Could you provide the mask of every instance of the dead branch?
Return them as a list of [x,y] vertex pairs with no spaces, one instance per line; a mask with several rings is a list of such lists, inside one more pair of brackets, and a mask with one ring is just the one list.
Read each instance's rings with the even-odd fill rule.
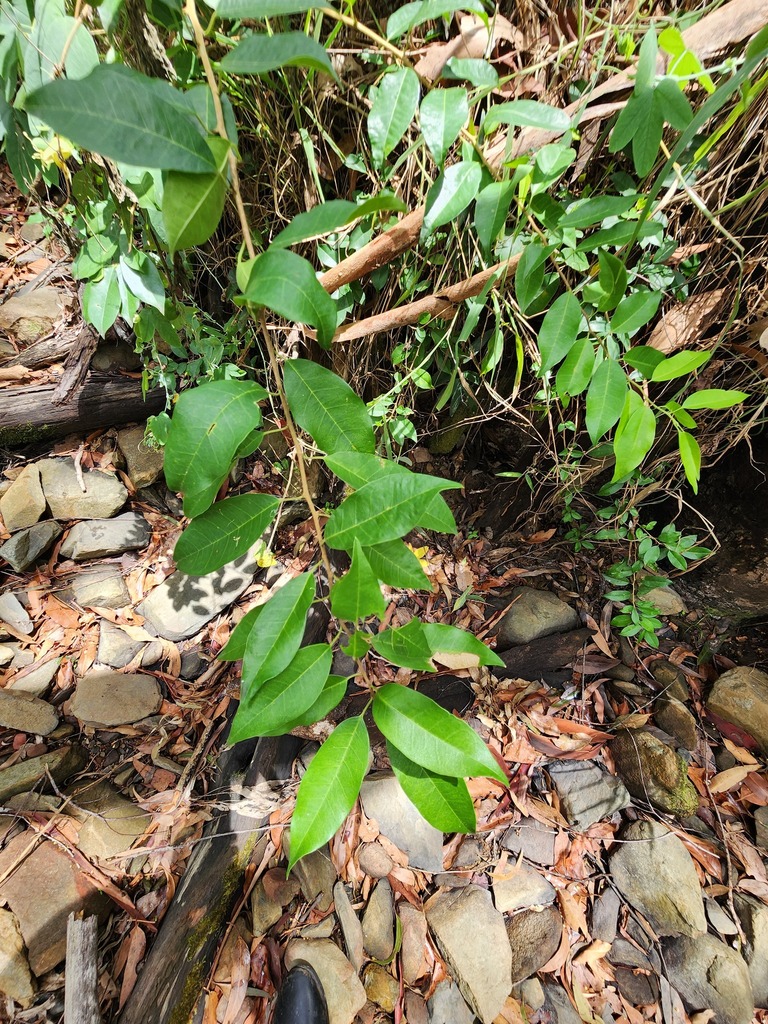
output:
[[64,1024],[101,1024],[102,1019],[99,1012],[98,989],[98,919],[94,915],[83,919],[78,919],[70,913],[67,924]]

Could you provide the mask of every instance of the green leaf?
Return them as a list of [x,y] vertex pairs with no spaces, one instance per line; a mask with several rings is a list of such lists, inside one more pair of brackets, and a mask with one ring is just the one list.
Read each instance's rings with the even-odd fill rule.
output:
[[597,282],[591,282],[584,287],[583,294],[585,300],[593,303],[599,311],[606,312],[616,306],[626,291],[628,276],[626,268],[622,261],[602,248],[598,253],[599,273]]
[[634,84],[635,92],[650,90],[655,82],[658,51],[657,39],[655,31],[652,25],[646,33],[640,46]]
[[619,420],[623,409],[628,387],[626,375],[618,363],[612,359],[606,359],[597,367],[587,392],[586,407],[586,425],[592,442],[596,443]]
[[326,718],[338,705],[346,695],[348,679],[347,677],[331,674],[326,680],[320,694],[310,708],[291,722],[288,731],[303,726],[309,726]]
[[566,396],[576,396],[582,394],[591,381],[595,364],[595,352],[590,338],[582,338],[577,341],[569,352],[556,375],[556,389],[558,396],[562,399]]
[[394,540],[381,544],[364,548],[364,553],[376,577],[393,588],[431,591],[432,585],[415,554],[402,540]]
[[693,417],[687,412],[675,400],[670,400],[664,404],[664,408],[668,409],[672,415],[676,423],[680,426],[690,430],[696,429],[697,424]]
[[631,334],[647,324],[656,315],[662,296],[661,292],[655,292],[641,289],[623,298],[619,303],[611,319],[611,330],[620,334]]
[[357,204],[346,200],[330,200],[296,216],[272,241],[271,246],[281,248],[289,247],[302,241],[326,234],[347,223],[357,210]]
[[165,290],[155,263],[143,252],[135,251],[134,253],[121,255],[118,267],[118,280],[121,285],[121,293],[124,309],[126,302],[126,292],[135,300],[152,306],[163,314],[165,307]]
[[530,242],[523,250],[515,272],[515,291],[518,302],[523,313],[530,307],[541,292],[544,278],[545,262],[551,250],[537,242]]
[[228,742],[235,743],[245,739],[289,731],[290,724],[316,702],[321,694],[331,666],[332,650],[329,645],[322,643],[301,648],[285,669],[265,682],[258,690],[249,692],[241,701],[232,724]]
[[310,324],[317,329],[318,342],[325,347],[330,346],[336,328],[337,318],[337,305],[320,283],[310,263],[294,253],[283,249],[270,248],[250,263],[249,274],[242,294],[248,302],[266,307],[289,321]]
[[692,373],[708,362],[711,357],[711,352],[694,352],[684,351],[663,359],[655,367],[651,378],[652,382],[663,382],[676,379]]
[[393,771],[404,792],[420,813],[432,826],[445,833],[464,832],[475,832],[477,825],[473,803],[464,779],[436,774],[410,760],[391,743],[387,740],[387,750]]
[[293,415],[300,426],[309,433],[319,448],[328,453],[349,452],[374,453],[375,439],[372,423],[366,405],[344,381],[330,370],[308,360],[296,359],[285,362],[283,369],[285,389]]
[[488,25],[488,17],[481,0],[458,0],[458,2],[449,2],[449,0],[416,0],[416,2],[406,3],[391,14],[387,22],[387,40],[397,39],[419,25],[429,20],[436,20],[448,16],[457,10],[472,11],[479,14],[484,24]]
[[222,59],[220,67],[228,73],[262,75],[283,67],[303,67],[325,73],[337,78],[329,57],[323,46],[305,33],[298,31],[289,31],[271,35],[256,33],[244,37],[241,42]]
[[469,108],[467,92],[462,88],[456,87],[445,89],[435,88],[424,97],[420,107],[419,120],[425,143],[437,164],[441,168],[451,147],[469,118]]
[[657,221],[650,219],[644,222],[628,221],[621,221],[610,227],[600,229],[579,243],[576,248],[576,252],[592,252],[601,246],[622,246],[635,239],[639,241],[652,237],[660,239],[663,232],[661,224]]
[[371,546],[400,538],[422,522],[426,500],[440,490],[458,488],[460,484],[438,478],[414,474],[398,475],[374,481],[361,487],[343,501],[332,514],[325,527],[324,534],[326,544],[335,549],[350,550],[356,538],[364,546]]
[[237,624],[231,634],[227,643],[218,655],[218,659],[224,661],[240,661],[244,656],[248,638],[266,604],[262,604],[249,610]]
[[431,187],[427,195],[421,237],[426,238],[437,228],[451,221],[462,213],[477,195],[482,180],[483,172],[480,163],[461,161],[445,169]]
[[399,68],[384,75],[377,88],[368,117],[368,131],[374,165],[380,168],[389,154],[398,144],[407,130],[417,109],[420,93],[420,84],[417,74],[410,68]]
[[656,349],[649,346],[636,346],[631,349],[622,357],[625,363],[634,369],[638,370],[646,379],[650,380],[655,369],[665,358],[661,352]]
[[696,495],[697,494],[701,468],[701,450],[695,437],[686,431],[678,430],[678,442],[681,459],[687,479]]
[[354,539],[353,554],[351,567],[345,575],[336,581],[331,590],[331,607],[333,615],[339,619],[351,622],[374,615],[380,617],[384,615],[386,606],[378,581],[357,539]]
[[498,85],[499,77],[497,72],[489,62],[480,58],[460,58],[452,57],[446,63],[442,72],[442,78],[466,81],[477,88],[494,88]]
[[486,746],[477,734],[464,722],[443,709],[433,701],[418,692],[396,684],[386,684],[377,691],[372,708],[374,720],[385,737],[410,760],[434,773],[451,777],[485,776],[494,778],[506,785],[506,777]]
[[435,671],[435,666],[431,659],[431,650],[424,634],[421,622],[414,617],[408,624],[402,627],[389,628],[372,637],[372,646],[383,658],[395,665],[418,671]]
[[586,228],[601,222],[609,217],[620,216],[630,210],[637,202],[639,197],[636,193],[623,196],[601,196],[584,199],[572,204],[558,223],[558,227],[579,228]]
[[315,579],[312,573],[303,573],[287,583],[273,594],[262,608],[258,618],[257,628],[252,628],[249,633],[243,658],[242,678],[246,697],[257,690],[263,682],[279,674],[290,664],[300,646],[305,626],[306,617],[315,595]]
[[325,0],[217,0],[210,5],[222,19],[256,19],[260,20],[291,15],[327,5]]
[[362,717],[353,717],[339,724],[320,748],[310,764],[301,782],[291,823],[289,872],[299,859],[319,848],[330,839],[342,824],[355,803],[367,769],[370,748],[367,730]]
[[25,109],[41,119],[55,131],[87,150],[128,165],[201,173],[215,172],[216,164],[212,152],[190,117],[181,114],[174,87],[121,66],[100,64],[86,78],[73,81],[59,78],[26,97]]
[[452,659],[442,656],[460,654],[477,660],[475,665],[465,665],[461,667],[496,666],[505,666],[503,660],[494,652],[472,634],[462,629],[450,625],[433,623],[424,623],[421,628],[435,661],[450,668],[459,667],[450,663]]
[[545,316],[538,333],[538,346],[541,357],[541,374],[545,372],[565,358],[575,343],[582,323],[582,311],[578,298],[571,292],[564,292],[553,304]]
[[693,117],[693,112],[689,102],[677,83],[672,78],[664,77],[658,82],[654,91],[654,102],[660,116],[677,130],[682,131],[688,126]]
[[241,446],[261,423],[261,412],[257,404],[268,396],[260,385],[248,381],[230,380],[209,382],[182,393],[176,402],[165,452],[164,464],[166,481],[172,491],[184,493],[184,514],[191,517],[199,516],[212,504]]
[[392,192],[383,191],[366,199],[362,199],[357,205],[354,213],[348,218],[347,223],[360,218],[366,218],[378,212],[393,211],[403,213],[407,211],[407,205]]
[[346,643],[342,643],[342,648],[343,652],[353,659],[358,660],[364,657],[370,651],[370,634],[362,632],[358,630],[346,639]]
[[169,251],[173,253],[205,243],[212,235],[219,223],[224,207],[228,187],[227,176],[228,156],[231,145],[223,138],[211,136],[206,140],[215,160],[217,170],[213,173],[197,174],[175,171],[168,172],[164,179],[162,209]]
[[113,325],[119,313],[121,305],[120,289],[116,265],[109,265],[104,268],[101,278],[95,281],[89,281],[84,287],[82,304],[83,316],[87,323],[92,325],[103,338],[106,334],[107,330]]
[[735,390],[711,389],[702,389],[687,397],[682,404],[684,409],[691,410],[704,409],[717,410],[729,408],[742,403],[749,395],[743,392]]
[[483,132],[487,135],[501,124],[505,124],[516,127],[532,127],[548,131],[563,133],[571,127],[571,118],[565,111],[550,105],[530,100],[514,100],[504,103],[493,105],[485,116],[482,127]]
[[493,245],[497,239],[507,219],[509,209],[515,194],[515,187],[512,181],[501,181],[491,183],[481,190],[477,197],[474,215],[474,224],[480,244],[486,254],[490,253]]
[[615,434],[614,443],[615,464],[613,480],[619,480],[626,476],[639,466],[652,447],[655,439],[656,427],[656,419],[653,411],[636,391],[630,390],[627,394],[626,405]]
[[201,576],[213,572],[246,553],[261,536],[273,520],[280,503],[279,499],[269,495],[259,494],[245,494],[224,499],[193,520],[177,541],[174,551],[174,559],[179,570],[190,576]]

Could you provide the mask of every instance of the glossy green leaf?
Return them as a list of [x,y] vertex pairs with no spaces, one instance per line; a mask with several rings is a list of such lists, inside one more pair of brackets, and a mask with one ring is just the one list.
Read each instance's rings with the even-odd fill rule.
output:
[[656,365],[651,378],[652,382],[665,382],[682,377],[694,372],[708,362],[711,357],[711,352],[702,352],[684,351],[665,358]]
[[402,540],[393,540],[378,545],[366,547],[363,550],[370,565],[377,578],[393,588],[431,591],[432,585],[415,554]]
[[454,534],[458,531],[454,516],[442,495],[437,493],[429,497],[419,515],[418,526],[436,532],[448,534]]
[[572,204],[558,223],[558,227],[585,228],[600,223],[606,218],[619,216],[628,211],[636,204],[639,198],[636,193],[624,196],[603,196],[591,197]]
[[555,386],[558,395],[561,399],[567,396],[576,396],[582,394],[591,381],[595,365],[595,352],[591,338],[581,338],[573,345],[557,373]]
[[211,5],[221,19],[264,19],[282,17],[320,7],[326,6],[325,0],[215,0]]
[[230,146],[227,141],[217,136],[210,136],[207,141],[216,162],[216,172],[202,174],[192,174],[188,172],[169,171],[164,179],[162,209],[169,252],[173,253],[205,243],[217,228],[223,212],[228,187],[227,176],[228,157]]
[[332,648],[324,643],[301,648],[285,669],[269,679],[255,691],[249,691],[241,701],[232,724],[228,742],[235,743],[245,739],[289,731],[291,723],[309,709],[320,696],[329,674],[332,658]]
[[349,217],[347,223],[360,218],[366,218],[376,213],[391,211],[404,213],[408,211],[406,204],[392,192],[383,191],[366,199],[361,199],[357,205],[354,214]]
[[593,443],[597,443],[612,426],[619,420],[623,409],[628,387],[628,382],[625,374],[620,365],[613,359],[606,359],[597,367],[587,392],[586,405],[586,426]]
[[515,187],[512,181],[501,181],[491,183],[481,190],[477,197],[474,215],[474,224],[480,244],[486,254],[490,252],[506,222],[511,204],[515,194]]
[[547,104],[531,100],[514,100],[509,102],[492,105],[485,117],[482,126],[484,134],[489,134],[501,124],[517,127],[532,127],[548,131],[563,133],[571,127],[571,117],[563,110]]
[[291,729],[312,725],[326,718],[338,705],[345,697],[348,684],[348,678],[343,676],[331,674],[327,678],[319,695],[313,704],[290,724]]
[[444,89],[434,88],[422,100],[419,113],[419,120],[425,143],[437,164],[441,168],[451,147],[469,118],[469,108],[467,92],[462,88],[457,87]]
[[348,384],[330,370],[306,359],[296,359],[285,362],[283,369],[285,390],[294,416],[299,425],[308,432],[319,448],[328,453],[349,452],[374,453],[375,439],[372,423],[366,406]]
[[130,254],[121,254],[118,266],[118,280],[121,287],[121,295],[123,303],[123,314],[125,317],[126,292],[138,303],[142,302],[155,308],[162,313],[165,308],[165,289],[156,266],[146,253],[136,251]]
[[463,161],[452,165],[443,171],[427,193],[424,218],[421,234],[422,238],[428,237],[434,230],[458,217],[476,197],[481,185],[483,173],[481,165],[475,162]]
[[289,872],[299,859],[319,848],[330,839],[342,824],[355,803],[367,769],[370,748],[367,730],[362,717],[353,717],[338,725],[316,753],[301,782],[291,823]]
[[329,74],[333,77],[337,77],[327,53],[323,46],[311,37],[300,31],[288,31],[269,35],[261,33],[255,33],[244,37],[239,44],[221,59],[221,67],[228,73],[262,75],[283,67],[303,67]]
[[621,300],[611,318],[611,330],[619,334],[631,334],[638,330],[652,320],[658,310],[662,296],[661,292],[642,289],[632,293]]
[[542,289],[545,267],[545,262],[551,250],[536,242],[530,242],[523,250],[515,272],[515,291],[518,302],[523,313],[529,308],[540,294]]
[[488,17],[481,0],[416,0],[416,2],[407,3],[401,6],[391,14],[387,21],[387,39],[392,40],[397,39],[419,25],[431,20],[436,20],[448,16],[457,10],[466,11],[472,11],[480,15],[484,23],[488,25]]
[[494,666],[505,666],[503,660],[493,651],[468,631],[450,625],[435,623],[423,623],[421,629],[435,661],[448,667],[457,667],[450,664],[449,655],[463,655],[476,660],[476,665],[463,667]]
[[337,304],[321,285],[310,263],[294,253],[284,249],[269,249],[250,263],[248,278],[243,289],[243,296],[249,303],[264,306],[289,321],[309,324],[316,328],[319,343],[326,348],[330,345],[336,328],[337,316]]
[[585,300],[594,304],[599,311],[606,312],[615,307],[623,296],[627,286],[628,274],[624,263],[619,259],[602,248],[598,253],[599,272],[597,281],[591,282],[584,287],[583,296]]
[[636,391],[630,390],[627,394],[625,407],[615,433],[614,444],[615,465],[613,479],[618,480],[626,476],[639,466],[652,447],[655,439],[656,427],[656,419],[653,411]]
[[634,240],[640,241],[647,238],[654,237],[660,240],[663,233],[663,226],[657,221],[650,219],[639,224],[634,221],[621,221],[610,227],[600,229],[579,243],[576,248],[577,252],[592,252],[601,246],[622,246]]
[[687,479],[695,494],[698,493],[698,486],[701,468],[701,450],[695,437],[686,431],[678,430],[678,442],[681,459]]
[[494,67],[486,60],[479,58],[460,58],[452,57],[446,63],[442,72],[442,77],[448,79],[465,80],[477,88],[494,88],[498,85],[499,77]]
[[351,634],[342,645],[343,652],[353,659],[358,660],[364,657],[370,651],[370,634],[358,630]]
[[249,636],[266,604],[261,604],[249,610],[237,624],[231,634],[227,643],[218,655],[218,659],[224,661],[240,661],[244,656]]
[[243,658],[242,674],[244,691],[246,699],[265,681],[279,674],[290,664],[299,648],[303,636],[307,614],[315,595],[315,579],[312,573],[304,573],[290,581],[274,593],[262,608],[257,624],[249,633]]
[[537,343],[541,357],[541,373],[546,372],[563,360],[575,343],[582,323],[582,311],[578,298],[571,292],[566,292],[557,298],[546,314],[539,330]]
[[273,520],[280,503],[279,499],[266,494],[245,494],[227,498],[216,503],[204,513],[193,520],[179,538],[174,549],[174,559],[179,570],[190,576],[201,576],[213,572],[246,553],[261,536]]
[[704,409],[717,410],[729,408],[742,403],[745,399],[749,397],[747,393],[735,390],[711,389],[702,389],[687,397],[682,404],[684,409],[691,410]]
[[249,381],[231,380],[209,382],[182,393],[175,404],[168,440],[166,444],[164,465],[166,481],[171,490],[184,493],[184,515],[196,518],[212,504],[241,446],[261,423],[261,413],[258,404],[268,396],[260,385]]
[[478,776],[492,777],[506,785],[507,779],[493,756],[478,735],[464,722],[443,709],[427,697],[409,688],[395,684],[386,684],[377,691],[372,708],[374,720],[385,737],[410,760],[434,773],[459,778]]
[[410,760],[388,740],[387,749],[393,771],[404,792],[420,813],[433,827],[445,833],[464,832],[475,832],[477,825],[473,803],[464,779],[436,774]]
[[414,617],[408,624],[402,627],[389,628],[372,637],[371,643],[376,652],[392,664],[418,671],[435,671],[435,666],[431,659],[431,649],[424,634],[421,622]]
[[420,84],[417,74],[410,68],[399,68],[384,75],[376,89],[371,109],[368,116],[368,132],[371,144],[372,159],[376,167],[381,167],[389,154],[400,142],[412,121],[418,105],[420,93]]
[[106,334],[107,330],[113,325],[120,311],[121,303],[119,280],[116,265],[107,265],[104,269],[100,279],[88,282],[84,288],[82,301],[83,317],[87,323],[91,324],[103,338]]
[[357,204],[346,200],[330,200],[296,216],[272,241],[271,246],[281,248],[289,247],[300,242],[326,234],[347,223],[357,210]]
[[696,421],[690,415],[680,404],[673,400],[664,403],[664,408],[668,409],[671,413],[676,423],[683,428],[690,430],[694,430],[697,426]]
[[347,573],[336,581],[331,590],[331,607],[333,615],[339,619],[351,622],[374,615],[380,617],[384,615],[386,605],[377,579],[361,547],[359,541],[355,539],[353,546],[352,564]]
[[650,380],[655,369],[658,364],[664,361],[665,357],[659,350],[649,346],[636,346],[632,348],[622,357],[627,364],[634,369],[638,370],[646,379]]
[[216,164],[212,152],[190,116],[184,116],[172,86],[159,80],[154,80],[122,66],[101,64],[86,77],[78,80],[56,79],[25,98],[25,108],[57,132],[83,148],[116,161],[134,166],[202,173],[216,172]]

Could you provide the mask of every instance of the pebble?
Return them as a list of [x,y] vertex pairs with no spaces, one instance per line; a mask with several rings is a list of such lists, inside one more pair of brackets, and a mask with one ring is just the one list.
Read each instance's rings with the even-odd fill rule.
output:
[[49,775],[59,786],[86,765],[88,759],[82,748],[76,745],[59,747],[59,748],[0,769],[0,803],[4,803],[14,795],[27,792],[42,782],[47,782]]
[[36,989],[35,981],[30,970],[18,921],[12,911],[0,909],[0,993],[19,1004],[24,1008],[29,1007],[34,998]]
[[120,554],[132,550],[138,550],[146,547],[151,538],[152,532],[147,520],[137,513],[128,512],[111,519],[97,519],[78,522],[70,530],[60,549],[61,557],[82,561]]
[[427,922],[424,913],[403,900],[398,907],[398,915],[400,919],[402,936],[401,940],[400,959],[404,981],[408,985],[413,985],[425,974],[427,967],[426,962]]
[[706,702],[708,710],[730,723],[739,727],[755,739],[764,753],[768,753],[768,674],[758,669],[740,665],[723,673],[716,682]]
[[137,490],[150,486],[161,476],[163,469],[163,449],[150,447],[145,442],[145,424],[137,426],[127,427],[118,431],[117,442],[126,462],[127,475]]
[[361,845],[358,849],[358,865],[368,876],[376,879],[386,877],[394,869],[394,864],[389,855],[380,844],[374,842]]
[[363,976],[363,983],[366,994],[369,1000],[374,1003],[387,1013],[392,1013],[399,996],[399,985],[396,979],[382,966],[372,962],[365,969]]
[[500,913],[507,913],[536,906],[545,906],[553,903],[556,895],[554,887],[537,871],[523,862],[517,864],[508,864],[504,869],[497,867],[492,876],[492,887],[495,906]]
[[127,674],[106,670],[91,670],[78,683],[71,706],[72,714],[84,724],[96,728],[106,728],[138,722],[156,713],[162,702],[162,695],[156,678],[145,674]]
[[387,879],[380,879],[369,898],[362,920],[363,947],[372,959],[382,961],[388,960],[393,953],[395,937],[394,914],[394,900],[391,887]]
[[536,819],[524,817],[504,834],[502,844],[504,848],[516,854],[522,853],[528,860],[543,866],[550,867],[554,865],[555,856],[554,852],[557,830],[540,822]]
[[554,787],[560,799],[562,813],[568,822],[577,830],[586,830],[594,823],[608,817],[630,805],[631,797],[622,782],[614,776],[610,775],[592,761],[562,761],[550,763],[547,767]]
[[356,1015],[363,1007],[367,1000],[365,989],[360,981],[354,968],[334,942],[327,939],[310,940],[294,939],[287,946],[284,963],[287,971],[297,959],[307,961],[315,970],[325,993],[329,1012],[329,1024],[353,1024]]
[[79,519],[109,519],[123,507],[128,495],[126,488],[116,475],[94,470],[82,473],[83,489],[73,461],[69,459],[45,459],[38,463],[43,493],[54,518],[63,521]]
[[25,635],[31,635],[34,629],[33,624],[25,608],[14,594],[10,592],[0,593],[0,619],[12,627],[16,632]]
[[425,820],[405,794],[393,774],[386,773],[375,776],[368,776],[361,786],[361,798],[365,814],[377,822],[380,832],[409,857],[409,865],[432,873],[443,871],[443,834]]
[[633,797],[651,803],[660,810],[684,819],[698,810],[699,799],[696,791],[688,777],[686,760],[646,729],[626,729],[618,732],[611,745],[611,750],[617,774]]
[[69,811],[81,824],[78,834],[78,848],[91,859],[108,859],[125,853],[141,837],[152,820],[150,815],[120,793],[106,780],[71,790],[72,802],[69,806]]
[[0,558],[5,559],[16,572],[22,572],[31,566],[39,557],[45,553],[60,535],[62,530],[58,523],[51,520],[45,520],[16,533],[0,547]]
[[330,858],[327,846],[301,858],[293,869],[299,882],[304,899],[315,907],[319,912],[324,913],[329,909],[333,900],[333,890],[337,880],[337,875]]
[[428,1002],[429,1024],[473,1024],[475,1017],[467,1005],[457,985],[452,980],[444,980],[438,984]]
[[511,980],[512,984],[517,984],[530,977],[546,964],[557,951],[562,937],[563,921],[559,910],[552,905],[541,910],[526,910],[512,915],[507,924],[507,931],[512,953]]
[[735,893],[734,904],[745,938],[742,954],[747,964],[752,987],[754,1003],[759,1008],[768,1008],[768,907],[753,897],[743,893]]
[[163,644],[159,641],[148,642],[134,640],[122,629],[107,620],[102,620],[100,624],[99,643],[97,657],[99,664],[113,668],[124,668],[142,651],[141,664],[143,668],[153,665],[162,660],[164,653]]
[[751,1024],[754,1010],[750,978],[746,963],[739,954],[714,937],[706,934],[695,936],[680,936],[662,941],[663,958],[668,979],[680,994],[687,1009],[691,1012],[707,1009],[713,1011],[710,1024]]
[[547,591],[540,591],[525,587],[517,587],[512,592],[509,599],[515,602],[500,620],[497,633],[497,650],[502,651],[516,645],[526,644],[536,639],[556,633],[563,633],[578,627],[580,619],[577,612],[555,595]]
[[333,889],[333,894],[336,913],[341,929],[347,956],[358,974],[363,966],[365,959],[363,933],[362,927],[359,919],[353,908],[343,882],[337,881]]
[[55,677],[62,659],[57,657],[46,661],[27,667],[12,677],[6,684],[6,690],[26,693],[31,696],[41,698],[48,692]]
[[659,698],[658,705],[654,712],[654,716],[657,726],[674,738],[680,746],[687,750],[693,751],[698,743],[698,729],[696,719],[684,704],[675,698],[665,697]]
[[103,565],[86,569],[82,569],[74,576],[70,588],[75,601],[82,608],[99,608],[118,609],[126,606],[132,601],[121,572],[116,566]]

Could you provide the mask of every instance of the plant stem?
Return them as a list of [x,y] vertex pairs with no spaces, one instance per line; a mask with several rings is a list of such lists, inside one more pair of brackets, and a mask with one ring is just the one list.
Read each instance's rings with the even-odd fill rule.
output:
[[356,30],[373,41],[378,46],[388,52],[399,62],[407,61],[406,53],[367,26],[359,22],[356,17],[343,14],[331,8],[320,8],[321,13],[347,26]]

